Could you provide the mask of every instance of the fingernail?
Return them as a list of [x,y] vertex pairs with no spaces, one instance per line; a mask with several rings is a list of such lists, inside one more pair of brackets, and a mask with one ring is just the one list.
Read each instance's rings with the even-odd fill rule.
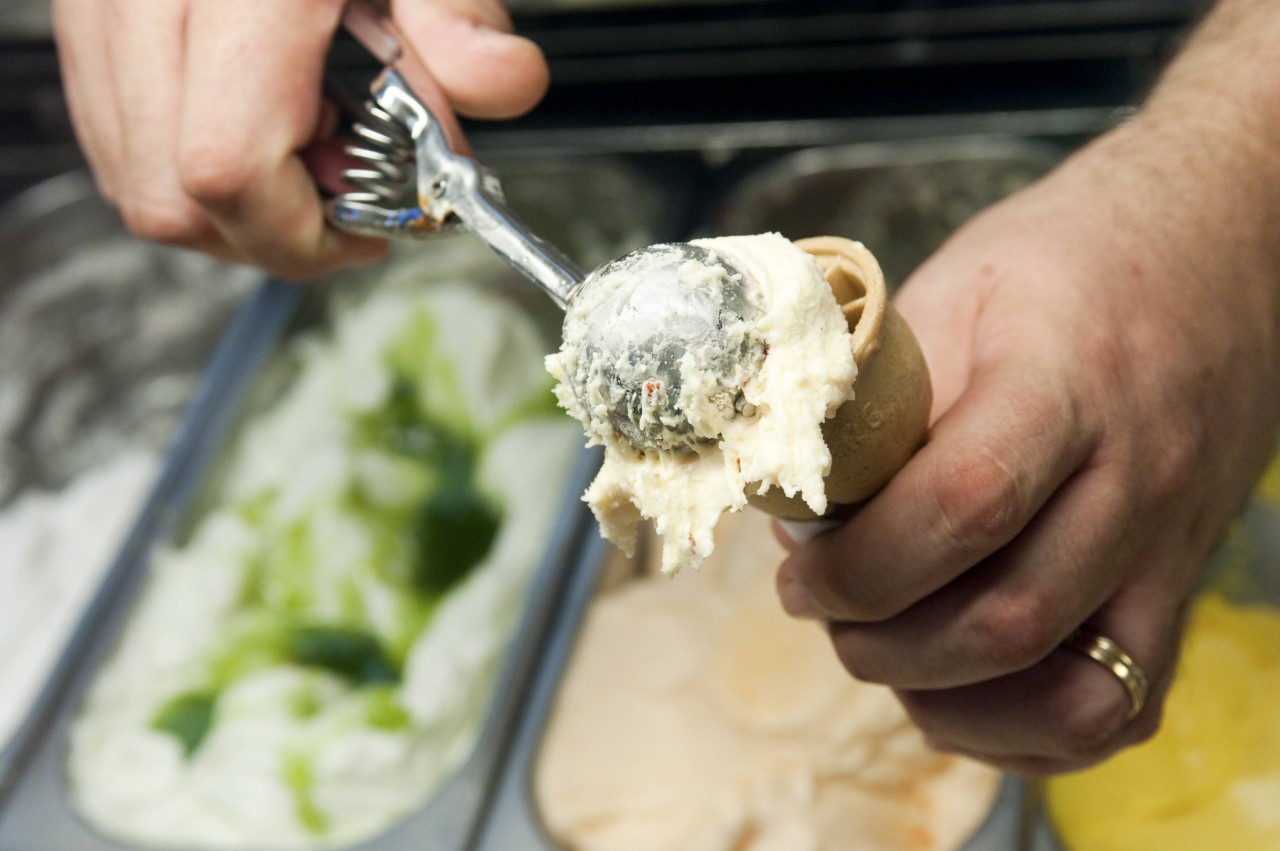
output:
[[823,612],[810,592],[798,580],[784,580],[779,586],[779,596],[785,611],[793,617],[805,619],[824,619]]

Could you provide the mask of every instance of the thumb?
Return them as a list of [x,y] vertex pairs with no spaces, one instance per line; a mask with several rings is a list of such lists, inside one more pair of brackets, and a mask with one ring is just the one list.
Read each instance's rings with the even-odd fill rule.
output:
[[467,117],[491,119],[515,117],[531,110],[545,94],[549,80],[548,68],[540,49],[533,42],[513,34],[511,20],[500,0],[393,0],[392,16],[397,26],[427,66],[454,108]]

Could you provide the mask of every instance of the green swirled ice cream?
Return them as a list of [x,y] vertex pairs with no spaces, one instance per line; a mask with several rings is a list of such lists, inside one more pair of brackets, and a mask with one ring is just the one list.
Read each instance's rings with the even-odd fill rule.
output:
[[298,338],[290,350],[298,372],[281,398],[242,432],[220,494],[186,541],[155,555],[150,581],[115,650],[93,685],[70,736],[69,783],[75,806],[99,830],[122,841],[164,846],[310,848],[368,839],[424,803],[470,752],[531,573],[541,553],[580,435],[555,408],[540,360],[548,346],[525,316],[503,300],[460,285],[382,289],[337,319],[333,334]]

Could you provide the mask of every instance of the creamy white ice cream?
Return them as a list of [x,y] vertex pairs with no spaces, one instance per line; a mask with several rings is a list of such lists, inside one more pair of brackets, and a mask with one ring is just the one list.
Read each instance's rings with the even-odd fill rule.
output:
[[134,449],[93,468],[58,493],[27,492],[0,515],[0,751],[23,720],[107,569],[113,562],[158,470],[160,460],[151,453]]
[[[642,452],[614,428],[609,413],[617,408],[617,385],[645,386],[664,393],[666,382],[616,370],[595,370],[587,344],[597,330],[590,325],[602,294],[574,301],[568,310],[562,350],[546,359],[562,405],[586,427],[589,445],[604,444],[606,462],[585,495],[606,536],[631,553],[639,521],[650,518],[663,539],[662,571],[670,574],[701,563],[714,549],[712,530],[722,513],[744,508],[749,488],[779,488],[789,496],[800,494],[811,509],[821,515],[827,508],[823,479],[830,469],[831,455],[823,440],[820,425],[851,397],[856,370],[847,322],[814,259],[778,234],[696,240],[691,244],[714,252],[743,274],[740,286],[751,309],[740,329],[732,321],[722,334],[730,349],[759,344],[764,357],[726,375],[711,368],[712,360],[690,351],[679,363],[680,394],[676,406],[692,429],[692,440],[666,440],[663,446]],[[718,270],[691,262],[680,269],[679,285],[714,304],[727,284]],[[646,266],[639,262],[616,286],[643,291]],[[667,304],[670,298],[660,291],[654,299]],[[648,422],[642,402],[640,423]]]
[[187,540],[156,555],[149,583],[113,655],[97,677],[71,733],[68,774],[74,804],[93,825],[114,838],[136,844],[210,848],[305,848],[346,844],[372,837],[424,802],[470,753],[529,578],[541,554],[577,441],[576,428],[556,412],[540,362],[546,346],[527,318],[508,303],[469,288],[414,280],[408,288],[384,287],[338,320],[333,335],[301,338],[291,349],[298,373],[281,399],[247,427],[234,451],[221,495]]

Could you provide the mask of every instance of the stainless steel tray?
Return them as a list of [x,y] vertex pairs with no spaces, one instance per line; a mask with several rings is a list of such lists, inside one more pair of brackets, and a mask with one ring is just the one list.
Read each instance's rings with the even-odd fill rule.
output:
[[[193,522],[215,481],[230,440],[265,382],[275,381],[268,367],[276,351],[293,330],[313,324],[325,292],[339,285],[302,288],[267,280],[236,317],[213,358],[197,396],[186,415],[161,478],[41,696],[10,749],[0,756],[0,851],[118,851],[128,847],[96,833],[71,808],[64,782],[68,729],[98,669],[112,649],[145,582],[151,553],[166,542],[180,538]],[[579,496],[599,462],[594,453],[582,452],[563,493],[551,495],[561,505],[510,642],[473,751],[426,805],[375,839],[351,847],[370,849],[463,849],[478,826],[544,639],[558,606],[561,591],[581,550],[597,536]],[[537,226],[599,204],[603,185],[626,192],[570,245],[590,259],[593,251],[613,255],[654,240],[666,212],[661,195],[639,178],[611,162],[586,162],[559,165],[533,164],[524,175],[514,165],[503,171],[523,214]],[[545,322],[555,317],[542,295],[522,284],[511,295],[539,306]],[[541,197],[537,187],[578,186],[578,195]]]
[[[162,451],[173,440],[183,411],[195,393],[203,371],[233,315],[261,278],[257,273],[174,248],[143,243],[129,236],[118,214],[99,198],[89,174],[73,171],[34,186],[0,206],[0,404],[0,549],[0,586],[17,618],[0,623],[0,761],[41,682],[78,620],[94,584],[107,567],[160,468]],[[86,493],[101,509],[84,518]]]
[[[64,783],[68,729],[95,674],[111,650],[145,581],[150,555],[156,547],[178,536],[191,523],[257,377],[303,304],[305,292],[288,284],[270,280],[238,318],[214,360],[201,393],[191,409],[167,470],[31,717],[19,732],[18,745],[3,769],[6,775],[0,786],[0,848],[4,851],[85,851],[129,848],[94,832],[70,807]],[[512,715],[519,705],[541,640],[555,606],[563,576],[587,530],[588,513],[577,497],[597,463],[586,453],[580,459],[536,573],[473,752],[426,806],[378,838],[354,847],[374,849],[446,848],[463,848],[479,817],[489,788],[495,776]]]

